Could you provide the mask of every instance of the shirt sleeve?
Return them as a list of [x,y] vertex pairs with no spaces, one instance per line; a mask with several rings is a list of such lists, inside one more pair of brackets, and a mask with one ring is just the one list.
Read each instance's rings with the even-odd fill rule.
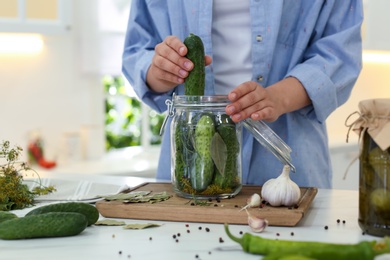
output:
[[298,112],[308,117],[316,118],[320,122],[324,122],[329,115],[338,107],[347,101],[360,72],[362,67],[362,51],[361,26],[363,19],[363,14],[361,1],[350,0],[340,1],[334,0],[324,4],[308,46],[303,56],[303,61],[290,70],[287,76],[291,76],[297,78],[304,86],[312,102],[312,106],[307,107]]
[[[156,25],[151,17],[157,17],[162,24],[161,27],[163,27],[166,19],[162,16],[167,14],[162,10],[163,6],[156,5],[156,9],[150,10],[148,7],[146,1],[132,1],[132,2],[124,45],[124,50],[122,58],[122,72],[134,89],[136,94],[142,101],[153,109],[160,113],[166,110],[165,100],[169,98],[172,93],[157,93],[150,90],[146,83],[146,75],[152,61],[155,46],[163,40],[158,31]],[[169,28],[168,24],[165,28]]]

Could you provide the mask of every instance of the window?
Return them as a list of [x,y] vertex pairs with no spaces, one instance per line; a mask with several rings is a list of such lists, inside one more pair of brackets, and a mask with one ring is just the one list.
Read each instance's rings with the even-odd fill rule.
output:
[[109,150],[134,146],[138,146],[147,147],[151,145],[159,145],[161,142],[161,138],[159,134],[161,126],[165,116],[164,114],[159,114],[141,102],[136,96],[131,86],[127,85],[127,81],[121,76],[104,76],[103,81],[105,96],[105,126],[106,150]]

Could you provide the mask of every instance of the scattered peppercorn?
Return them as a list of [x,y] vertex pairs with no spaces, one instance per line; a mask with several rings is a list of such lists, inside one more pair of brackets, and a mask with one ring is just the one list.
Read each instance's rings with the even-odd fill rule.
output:
[[290,236],[294,236],[294,232],[289,233],[292,235]]
[[184,225],[187,227],[189,227],[189,224]]
[[195,255],[195,258],[199,258],[199,256],[197,255]]
[[173,239],[176,239],[176,235],[173,235]]
[[178,239],[175,240],[177,244],[179,241]]
[[152,240],[152,237],[149,237],[149,240]]
[[201,230],[202,230],[202,227],[200,225],[198,229]]
[[243,233],[243,231],[240,231],[239,234],[242,235]]
[[218,207],[218,204],[214,204],[214,207]]
[[208,254],[211,255],[211,251],[209,251]]
[[195,203],[193,202],[189,205],[194,206],[195,206]]
[[343,224],[347,223],[345,222],[347,221],[343,220]]
[[178,234],[176,235],[180,237],[180,233],[176,233]]
[[187,230],[187,233],[190,233],[190,230]]
[[213,200],[210,198],[207,200],[210,202]]
[[278,233],[276,233],[276,236],[280,236],[280,234]]
[[221,243],[225,242],[224,241],[221,236],[219,239],[220,244]]
[[211,230],[208,228],[205,229],[207,233],[208,232]]
[[234,205],[235,209],[236,208],[240,207],[238,205]]
[[325,226],[324,229],[327,230],[328,230],[328,226]]
[[122,254],[122,251],[119,251],[119,254]]
[[216,200],[219,204],[221,201],[218,197]]

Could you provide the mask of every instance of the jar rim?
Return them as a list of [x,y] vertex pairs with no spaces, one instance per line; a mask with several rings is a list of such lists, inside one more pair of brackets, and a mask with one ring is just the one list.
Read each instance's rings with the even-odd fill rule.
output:
[[218,95],[202,96],[180,95],[174,95],[173,98],[173,106],[176,107],[200,107],[207,106],[216,107],[225,106],[230,103],[230,100],[229,100],[227,95]]

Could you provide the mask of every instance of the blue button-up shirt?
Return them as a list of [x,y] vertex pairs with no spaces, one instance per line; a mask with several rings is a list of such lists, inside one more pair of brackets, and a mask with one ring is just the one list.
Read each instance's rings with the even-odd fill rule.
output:
[[[290,177],[301,186],[314,186],[322,188],[330,188],[332,174],[325,120],[337,108],[346,102],[361,70],[361,56],[362,50],[360,30],[363,16],[361,0],[291,0],[287,1],[251,0],[250,4],[253,75],[251,80],[259,82],[265,88],[289,76],[297,78],[304,86],[312,102],[309,106],[293,112],[282,115],[277,121],[268,124],[292,149],[292,161],[297,170]],[[154,54],[154,47],[170,35],[174,35],[183,40],[191,33],[198,35],[203,39],[206,54],[212,56],[213,50],[211,33],[212,29],[212,0],[193,0],[189,1],[177,0],[133,0],[128,24],[123,57],[123,72],[139,97],[152,108],[159,112],[166,111],[165,99],[171,99],[172,92],[160,94],[151,92],[146,83],[146,74]],[[281,173],[283,166],[277,158],[253,138],[250,133],[244,130],[242,151],[243,157],[242,163],[243,183],[261,185],[268,179],[277,177]],[[168,126],[163,137],[162,147],[157,175],[157,179],[170,179],[171,174],[170,130]],[[206,95],[214,94],[214,77],[211,65],[206,68]],[[175,90],[177,94],[184,94],[184,88],[180,84]]]

